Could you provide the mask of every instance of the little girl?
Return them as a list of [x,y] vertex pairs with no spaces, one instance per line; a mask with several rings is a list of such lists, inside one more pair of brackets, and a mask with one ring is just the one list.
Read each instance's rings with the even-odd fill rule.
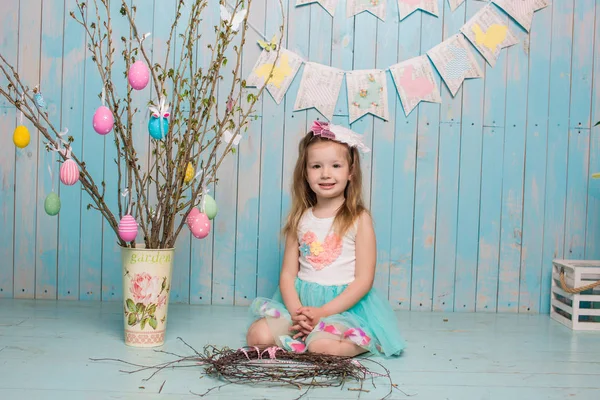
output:
[[293,175],[292,206],[283,232],[286,237],[284,257],[278,288],[272,299],[256,298],[249,307],[254,321],[247,332],[248,346],[279,346],[289,351],[322,353],[334,355],[353,356],[366,352],[389,356],[400,354],[404,347],[404,342],[399,333],[397,320],[388,302],[379,296],[372,287],[376,264],[376,240],[370,215],[363,205],[362,194],[362,177],[358,150],[369,151],[362,143],[359,135],[341,126],[315,121],[310,132],[300,141],[298,158]]

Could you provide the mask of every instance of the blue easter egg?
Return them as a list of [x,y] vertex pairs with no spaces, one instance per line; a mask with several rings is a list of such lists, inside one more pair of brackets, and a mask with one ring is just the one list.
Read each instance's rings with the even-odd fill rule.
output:
[[162,125],[163,133],[161,134],[160,122],[159,122],[161,118],[156,118],[158,117],[151,116],[148,126],[148,130],[151,137],[155,139],[160,140],[167,134],[169,127],[169,122],[167,118],[162,118]]

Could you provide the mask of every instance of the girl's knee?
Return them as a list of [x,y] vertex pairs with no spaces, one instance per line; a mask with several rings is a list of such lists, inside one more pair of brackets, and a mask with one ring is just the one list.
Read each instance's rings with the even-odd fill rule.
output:
[[314,353],[338,356],[352,357],[364,353],[366,350],[361,347],[347,341],[327,339],[321,339],[319,340],[315,340],[309,343],[308,347],[308,351]]
[[247,344],[250,346],[265,346],[274,344],[274,340],[265,319],[264,318],[254,322],[250,327],[247,333],[246,338]]

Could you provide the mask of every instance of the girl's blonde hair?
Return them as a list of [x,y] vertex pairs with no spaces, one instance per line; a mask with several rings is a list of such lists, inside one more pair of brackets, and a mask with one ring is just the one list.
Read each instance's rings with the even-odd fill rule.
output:
[[[299,142],[299,155],[294,170],[292,184],[292,205],[282,232],[286,236],[291,233],[295,235],[301,218],[307,209],[317,204],[316,194],[311,189],[307,180],[307,159],[308,149],[312,144],[331,140],[321,136],[317,136],[310,132]],[[351,177],[344,191],[345,201],[336,214],[333,225],[334,232],[342,238],[364,210],[366,211],[362,196],[362,174],[358,149],[336,141],[347,148],[347,160],[349,165]]]

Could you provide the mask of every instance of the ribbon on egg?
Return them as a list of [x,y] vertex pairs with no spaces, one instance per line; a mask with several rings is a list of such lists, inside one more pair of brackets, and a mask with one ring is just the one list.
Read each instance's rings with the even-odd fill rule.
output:
[[[68,128],[64,128],[64,131],[57,133],[58,138],[54,141],[49,142],[46,146],[46,148],[48,151],[60,153],[62,155],[67,159],[71,159],[71,150],[69,144],[63,138],[68,132]],[[63,147],[64,144],[64,149]]]
[[126,202],[126,213],[124,214],[128,215],[131,214],[132,210],[132,205],[131,198],[132,200],[131,191],[128,189],[130,188],[126,188],[122,190],[121,196],[127,199]]
[[159,125],[162,138],[165,134],[164,132],[162,120],[164,118],[168,118],[170,115],[170,105],[166,103],[166,99],[161,96],[158,101],[158,106],[149,106],[149,110],[154,117],[159,118]]

